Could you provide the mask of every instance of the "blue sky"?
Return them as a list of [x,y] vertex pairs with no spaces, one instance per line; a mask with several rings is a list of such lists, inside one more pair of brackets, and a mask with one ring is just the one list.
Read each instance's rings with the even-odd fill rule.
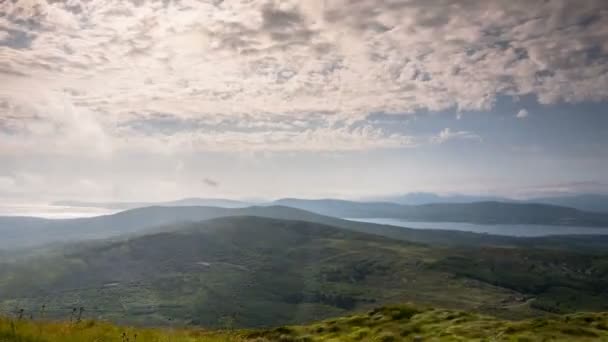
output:
[[556,0],[539,3],[527,1],[312,0],[308,1],[131,1],[103,0],[58,2],[16,0],[0,3],[0,202],[42,202],[63,199],[114,200],[164,200],[182,197],[270,198],[287,196],[356,198],[416,191],[501,195],[521,197],[561,193],[608,192],[608,3],[601,0],[579,2]]

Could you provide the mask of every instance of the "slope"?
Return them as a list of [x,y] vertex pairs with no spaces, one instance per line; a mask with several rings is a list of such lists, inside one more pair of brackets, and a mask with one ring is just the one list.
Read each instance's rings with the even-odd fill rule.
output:
[[259,342],[282,341],[290,342],[301,341],[341,341],[345,342],[358,341],[503,341],[599,341],[608,339],[608,313],[584,313],[518,321],[511,321],[459,311],[416,307],[409,305],[395,305],[375,309],[349,316],[335,318],[303,326],[287,326],[264,330],[248,331],[211,331],[188,329],[149,329],[120,326],[89,320],[78,323],[44,322],[4,319],[0,319],[0,340],[8,342],[73,342],[96,341],[117,342],[136,341],[211,342],[236,342],[255,341]]
[[450,273],[429,267],[432,262],[438,262],[442,256],[428,247],[309,222],[280,220],[256,217],[231,217],[174,227],[172,231],[143,236],[124,241],[85,244],[64,249],[63,253],[31,259],[15,264],[7,264],[0,268],[0,309],[5,312],[20,308],[36,313],[41,305],[47,305],[48,314],[56,318],[65,318],[73,307],[84,307],[92,317],[122,322],[157,324],[169,324],[169,318],[179,322],[207,326],[217,326],[228,320],[238,326],[259,326],[306,322],[316,318],[339,315],[353,310],[394,301],[412,301],[458,308],[500,307],[518,297],[519,293],[474,280],[454,277]]

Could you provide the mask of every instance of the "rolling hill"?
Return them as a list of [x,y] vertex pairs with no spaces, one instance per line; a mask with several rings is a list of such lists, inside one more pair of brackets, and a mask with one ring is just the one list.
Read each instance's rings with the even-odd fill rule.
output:
[[50,317],[62,318],[71,307],[83,307],[95,318],[124,322],[152,324],[168,324],[170,320],[204,326],[219,326],[223,320],[233,320],[237,326],[262,326],[308,322],[317,318],[333,316],[383,303],[398,301],[412,301],[458,308],[501,307],[514,301],[519,295],[514,291],[470,279],[457,279],[447,272],[430,267],[432,262],[441,260],[442,256],[429,247],[309,222],[280,220],[256,217],[233,217],[180,225],[171,231],[142,236],[122,241],[80,244],[19,263],[10,263],[0,266],[0,311],[7,312],[19,306],[29,312],[45,304]]
[[487,202],[527,203],[545,204],[568,207],[584,211],[599,212],[608,212],[608,195],[602,194],[584,194],[558,195],[546,197],[535,197],[525,200],[521,200],[503,197],[491,196],[449,195],[440,195],[433,193],[411,193],[400,195],[375,197],[371,201],[382,202],[388,202],[409,205],[417,205],[441,203],[464,203]]
[[489,245],[512,245],[532,247],[553,247],[575,249],[588,249],[601,250],[608,246],[608,236],[558,236],[542,238],[519,238],[443,230],[430,230],[414,229],[345,220],[285,206],[261,206],[244,208],[191,207],[149,207],[133,209],[114,214],[88,218],[68,219],[45,219],[26,217],[0,217],[0,257],[13,255],[15,250],[96,239],[116,238],[121,236],[142,234],[169,229],[177,223],[184,222],[194,222],[222,217],[251,216],[308,221],[375,235],[379,235],[395,239],[437,245],[466,245],[470,246]]
[[596,194],[579,194],[577,195],[552,197],[534,198],[529,200],[529,202],[541,203],[575,208],[580,210],[596,212],[608,212],[608,195]]
[[411,221],[452,222],[465,222],[483,224],[528,224],[551,225],[585,226],[608,227],[608,213],[586,212],[571,208],[552,205],[529,203],[488,202],[462,203],[440,203],[420,205],[403,205],[385,202],[360,202],[326,199],[317,200],[283,199],[275,202],[275,204],[296,208],[330,216],[348,218],[393,218]]
[[0,242],[0,249],[13,248],[33,247],[51,243],[59,243],[93,239],[101,239],[142,232],[151,228],[183,222],[195,222],[219,217],[234,216],[255,216],[305,220],[318,215],[291,208],[271,207],[226,208],[192,206],[190,207],[149,207],[132,209],[114,214],[87,218],[67,219],[45,219],[26,217],[0,217],[0,234],[3,238]]
[[608,275],[605,251],[591,254],[562,249],[508,246],[464,247],[435,247],[413,243],[312,222],[242,216],[219,218],[203,222],[176,224],[157,232],[122,240],[81,243],[21,261],[0,263],[0,312],[10,312],[22,307],[26,312],[35,312],[42,304],[46,305],[49,317],[62,318],[74,307],[85,307],[90,317],[121,322],[168,325],[173,323],[220,327],[226,320],[242,327],[303,323],[322,317],[335,316],[385,303],[410,301],[429,305],[470,310],[517,318],[549,313],[588,310],[608,310]]

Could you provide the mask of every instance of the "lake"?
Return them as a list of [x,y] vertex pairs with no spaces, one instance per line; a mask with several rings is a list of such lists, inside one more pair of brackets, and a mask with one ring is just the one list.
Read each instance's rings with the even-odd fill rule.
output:
[[380,224],[404,227],[415,229],[432,229],[464,231],[497,235],[525,237],[532,237],[556,235],[608,235],[608,228],[594,227],[561,226],[545,225],[513,224],[504,224],[488,225],[458,222],[426,222],[406,221],[397,219],[385,218],[347,218],[347,220]]

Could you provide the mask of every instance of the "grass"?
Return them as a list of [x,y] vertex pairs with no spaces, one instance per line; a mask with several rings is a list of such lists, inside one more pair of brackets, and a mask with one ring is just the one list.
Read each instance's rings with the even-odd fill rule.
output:
[[5,342],[82,342],[86,341],[107,342],[133,342],[142,341],[165,342],[233,342],[245,341],[242,337],[230,332],[217,332],[197,330],[139,328],[119,326],[104,322],[94,321],[85,321],[78,323],[48,322],[36,322],[20,320],[0,319],[0,341]]
[[245,337],[261,339],[265,341],[339,341],[343,342],[358,341],[382,341],[387,342],[402,341],[596,341],[608,339],[608,313],[583,313],[547,318],[541,318],[518,321],[511,321],[460,311],[440,309],[422,309],[406,305],[377,308],[366,313],[328,320],[310,325],[285,327],[250,333]]
[[390,342],[401,341],[585,341],[608,340],[608,313],[581,313],[516,321],[502,320],[494,317],[454,310],[425,308],[409,305],[396,305],[383,307],[352,315],[334,318],[306,325],[277,327],[272,329],[211,331],[192,329],[170,329],[125,327],[97,321],[83,321],[79,323],[46,322],[6,319],[0,319],[0,342],[82,342],[86,341],[107,342],[135,342],[139,341],[168,342],[243,342],[247,341],[264,342],[278,341],[289,342],[304,342],[327,341],[341,342],[370,341]]

